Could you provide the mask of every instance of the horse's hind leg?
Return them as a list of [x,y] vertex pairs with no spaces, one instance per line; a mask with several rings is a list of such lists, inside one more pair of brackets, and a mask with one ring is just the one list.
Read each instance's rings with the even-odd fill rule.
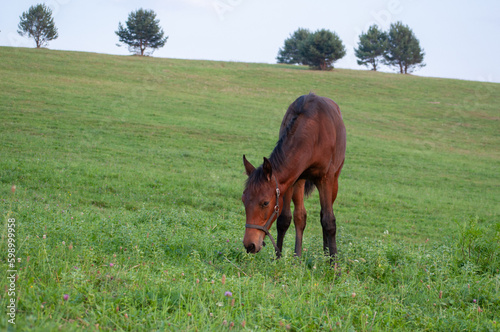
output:
[[295,256],[301,256],[302,250],[302,246],[303,234],[306,224],[307,215],[304,204],[304,194],[305,180],[299,180],[294,186],[293,194],[292,198],[294,205],[294,211],[293,218],[296,231],[295,250]]
[[[290,205],[293,191],[293,186],[283,195],[283,207],[280,215],[277,220],[277,245],[281,253],[282,252],[283,242],[284,238],[289,227],[291,223],[292,218]],[[282,254],[277,253],[278,259]]]
[[336,198],[338,190],[338,176],[340,172],[337,172],[334,176],[323,178],[323,181],[316,184],[320,195],[321,213],[321,222],[323,230],[323,241],[325,253],[328,247],[330,256],[333,258],[337,255],[336,234],[336,219],[333,210],[333,204]]

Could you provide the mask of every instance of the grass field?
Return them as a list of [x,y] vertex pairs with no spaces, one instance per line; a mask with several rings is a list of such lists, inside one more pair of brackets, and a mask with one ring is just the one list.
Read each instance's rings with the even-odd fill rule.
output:
[[[0,47],[0,212],[3,220],[0,271],[6,286],[0,297],[0,328],[23,330],[214,331],[234,330],[351,331],[405,330],[442,331],[500,330],[500,84],[495,84],[348,70],[321,72],[295,66],[146,58]],[[306,202],[309,222],[304,235],[304,255],[299,259],[293,258],[294,226],[285,240],[283,259],[274,260],[272,245],[255,256],[245,253],[242,243],[245,219],[241,196],[245,179],[242,154],[256,165],[274,149],[281,120],[289,104],[308,91],[334,99],[341,107],[348,134],[346,160],[334,209],[339,227],[339,276],[323,255],[317,191]],[[9,220],[15,219],[16,278],[14,295],[9,295],[8,278]],[[7,307],[13,297],[16,301],[15,326],[8,322]]]

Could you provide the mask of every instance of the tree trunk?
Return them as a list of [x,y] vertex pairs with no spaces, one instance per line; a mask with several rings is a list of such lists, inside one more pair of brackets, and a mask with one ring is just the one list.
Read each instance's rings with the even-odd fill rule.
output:
[[400,73],[403,74],[404,72],[402,62],[399,62],[400,69]]
[[144,56],[144,52],[145,48],[142,40],[139,41],[140,55],[143,56]]

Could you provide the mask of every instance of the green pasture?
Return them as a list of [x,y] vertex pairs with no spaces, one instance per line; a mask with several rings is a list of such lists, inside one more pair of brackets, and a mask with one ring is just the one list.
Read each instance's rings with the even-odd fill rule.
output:
[[[9,330],[198,331],[289,331],[416,331],[495,331],[500,329],[500,84],[339,69],[327,72],[313,71],[301,66],[184,60],[0,47],[0,211],[2,218],[0,270],[6,288],[0,294],[0,328]],[[272,245],[256,255],[247,254],[242,245],[245,217],[241,196],[245,179],[242,154],[256,165],[274,149],[282,117],[291,102],[310,91],[337,101],[342,111],[348,134],[346,159],[334,208],[338,226],[338,267],[333,269],[323,254],[317,191],[307,201],[308,218],[302,258],[293,257],[294,230],[291,226],[285,242],[283,259],[275,260]],[[15,219],[16,279],[15,297],[8,294],[9,219]],[[7,306],[12,297],[16,299],[15,325],[8,323]]]

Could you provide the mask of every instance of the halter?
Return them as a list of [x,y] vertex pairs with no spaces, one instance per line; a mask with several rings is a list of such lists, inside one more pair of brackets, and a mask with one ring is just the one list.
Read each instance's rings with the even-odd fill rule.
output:
[[274,206],[274,210],[264,226],[257,225],[251,224],[246,224],[245,227],[248,228],[252,228],[262,230],[270,239],[274,247],[275,247],[276,253],[279,257],[281,253],[280,249],[277,246],[274,239],[270,233],[269,230],[271,223],[274,218],[274,217],[279,215],[279,200],[280,192],[277,181],[276,176],[273,176],[276,183],[276,205]]

